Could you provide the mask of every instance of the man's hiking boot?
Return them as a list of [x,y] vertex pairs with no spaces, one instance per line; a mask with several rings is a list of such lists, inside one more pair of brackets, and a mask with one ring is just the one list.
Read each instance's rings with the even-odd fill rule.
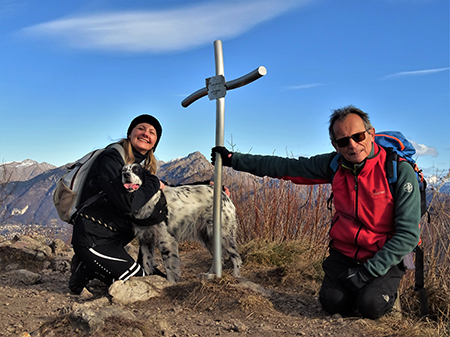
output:
[[90,280],[88,270],[87,272],[86,266],[75,254],[72,259],[71,268],[72,273],[69,280],[69,289],[73,294],[78,295],[82,292],[83,288],[88,284]]

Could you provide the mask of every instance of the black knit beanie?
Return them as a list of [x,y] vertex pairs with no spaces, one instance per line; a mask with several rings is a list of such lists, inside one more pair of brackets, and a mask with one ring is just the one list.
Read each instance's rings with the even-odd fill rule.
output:
[[157,140],[154,147],[153,148],[153,152],[155,152],[157,146],[160,140],[162,133],[162,128],[159,122],[156,118],[152,116],[147,114],[143,114],[143,115],[138,116],[132,120],[128,129],[127,134],[127,138],[128,138],[134,128],[138,125],[142,123],[147,123],[151,125],[155,128],[157,135]]

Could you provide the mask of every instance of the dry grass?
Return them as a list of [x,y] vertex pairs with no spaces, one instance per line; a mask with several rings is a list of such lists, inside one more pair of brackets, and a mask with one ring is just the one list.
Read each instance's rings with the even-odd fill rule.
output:
[[239,281],[235,278],[227,274],[223,274],[222,278],[216,278],[206,281],[197,281],[182,283],[178,284],[167,290],[167,292],[173,300],[182,306],[200,311],[215,311],[223,313],[228,312],[242,311],[244,314],[248,314],[256,310],[260,312],[269,312],[273,310],[273,305],[267,298],[255,292],[250,291],[239,285]]
[[280,243],[255,240],[241,246],[241,252],[247,269],[255,269],[269,267],[273,268],[273,276],[278,274],[278,281],[282,284],[293,286],[299,285],[302,280],[320,282],[324,275],[321,265],[324,257],[315,253],[310,248],[303,246],[301,242],[295,241],[282,242]]
[[267,178],[256,179],[245,175],[240,182],[234,184],[232,196],[234,202],[237,207],[238,218],[240,223],[239,239],[243,242],[259,239],[276,242],[291,241],[297,241],[313,249],[320,249],[328,244],[327,235],[331,218],[331,212],[324,212],[329,194],[329,187],[324,185],[314,186],[299,186],[287,181],[283,181]]

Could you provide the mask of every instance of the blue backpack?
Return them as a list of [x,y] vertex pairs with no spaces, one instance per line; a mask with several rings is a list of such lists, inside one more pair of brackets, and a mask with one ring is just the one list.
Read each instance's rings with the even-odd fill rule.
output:
[[[375,134],[375,143],[384,148],[387,152],[386,167],[386,173],[392,195],[395,196],[394,192],[398,177],[398,165],[399,161],[406,161],[414,168],[419,185],[420,197],[421,217],[427,212],[426,188],[427,184],[422,172],[413,157],[417,151],[401,132],[395,131],[387,131],[381,132]],[[424,316],[428,314],[428,302],[426,290],[424,287],[424,254],[423,249],[419,246],[421,241],[414,250],[415,254],[415,266],[412,261],[413,266],[407,266],[408,269],[415,267],[415,289],[419,294],[421,314]],[[336,173],[339,167],[338,159],[342,156],[338,154],[331,160],[330,167],[333,173]],[[332,194],[327,202],[329,210],[331,208]],[[428,222],[430,221],[428,212]]]

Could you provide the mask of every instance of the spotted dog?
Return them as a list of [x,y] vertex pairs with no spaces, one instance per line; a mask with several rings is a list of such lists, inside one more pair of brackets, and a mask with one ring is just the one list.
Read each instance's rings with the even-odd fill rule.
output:
[[[187,240],[198,241],[213,254],[213,186],[207,185],[185,185],[174,187],[167,186],[162,190],[158,191],[144,206],[131,215],[136,219],[146,219],[153,214],[155,209],[161,208],[161,201],[166,201],[166,209],[161,211],[166,212],[167,216],[159,219],[153,226],[140,226],[135,224],[134,231],[140,242],[143,266],[147,274],[152,275],[158,272],[154,258],[155,245],[161,253],[168,281],[174,284],[180,280],[180,264],[178,248],[179,243]],[[236,247],[237,220],[235,206],[225,192],[222,192],[221,206],[222,210],[222,232],[221,239],[223,255],[227,254],[231,260],[234,268],[233,275],[239,278],[242,261]],[[139,164],[128,164],[122,168],[122,181],[126,189],[131,193],[135,191],[141,185],[144,178],[143,169]],[[213,267],[207,273],[213,273]]]

